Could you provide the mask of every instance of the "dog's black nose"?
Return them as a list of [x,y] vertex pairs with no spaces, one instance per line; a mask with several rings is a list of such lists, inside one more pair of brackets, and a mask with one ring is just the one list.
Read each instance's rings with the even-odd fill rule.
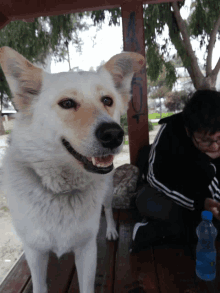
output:
[[96,136],[97,138],[101,143],[104,148],[108,148],[113,149],[117,147],[121,144],[123,140],[124,132],[122,128],[116,123],[102,123],[98,128],[96,131]]

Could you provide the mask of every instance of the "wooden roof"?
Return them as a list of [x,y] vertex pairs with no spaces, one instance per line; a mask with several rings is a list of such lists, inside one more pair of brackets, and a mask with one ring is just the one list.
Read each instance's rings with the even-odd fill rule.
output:
[[114,0],[95,0],[91,1],[85,0],[37,0],[0,0],[0,29],[4,26],[11,21],[20,20],[30,20],[37,17],[44,16],[60,15],[61,14],[78,12],[83,11],[88,11],[114,8],[122,6],[123,4],[134,3],[138,5],[142,3],[153,3],[151,4],[166,2],[174,2],[178,0]]

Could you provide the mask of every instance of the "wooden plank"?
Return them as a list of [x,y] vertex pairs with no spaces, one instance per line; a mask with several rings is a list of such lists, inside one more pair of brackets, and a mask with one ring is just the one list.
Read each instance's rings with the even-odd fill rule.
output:
[[[118,240],[116,241],[110,241],[106,240],[106,219],[102,217],[102,223],[103,223],[100,227],[100,229],[98,237],[98,251],[97,268],[95,286],[95,292],[98,293],[113,293],[114,287],[114,280],[115,264],[116,252],[118,244]],[[114,210],[114,220],[116,221],[117,231],[119,230],[119,210]]]
[[[140,147],[141,148],[145,145],[149,145],[148,118],[147,91],[146,67],[144,66],[141,72],[134,75],[132,82],[132,100],[129,104],[127,115],[128,119],[129,144],[130,150],[130,156],[131,164],[136,165],[137,158]],[[122,5],[122,19],[123,29],[124,51],[130,51],[139,53],[145,56],[144,28],[143,17],[143,4],[136,1],[132,2],[128,1]]]
[[216,241],[217,258],[216,263],[216,272],[215,287],[215,292],[212,293],[219,292],[220,292],[220,241]]
[[26,285],[23,291],[21,292],[24,293],[33,293],[33,288],[31,278]]
[[142,288],[143,292],[152,293],[160,293],[159,289],[158,282],[156,274],[156,270],[154,262],[153,251],[152,247],[151,249],[146,250],[138,253],[130,258],[131,268],[132,273],[139,284],[140,287]]
[[68,289],[76,269],[75,266],[74,256],[73,253],[68,253],[64,255],[63,255],[58,259],[56,255],[51,253],[50,256],[48,268],[48,275],[47,279],[48,287],[48,293],[56,293],[67,292]]
[[160,246],[154,247],[154,255],[159,284],[161,293],[192,293],[199,292],[195,280],[195,261],[192,256],[187,245],[179,245],[171,244],[164,247]]
[[[106,220],[104,214],[102,214],[100,222],[100,227],[97,240],[98,249],[97,254],[97,266],[96,270],[95,291],[97,293],[103,292],[108,293],[112,293],[113,291],[114,264],[115,260],[114,260],[116,252],[117,246],[117,241],[106,241]],[[77,273],[73,277],[68,293],[79,293],[79,289]],[[114,210],[113,214],[115,220],[118,226],[118,219],[119,211]]]
[[0,292],[9,293],[21,293],[30,279],[30,271],[27,262],[26,263],[24,252],[19,258],[12,269],[2,283],[0,287]]
[[119,240],[117,253],[116,258],[115,283],[115,287],[114,292],[127,293],[145,293],[143,292],[152,293],[159,293],[159,288],[158,288],[156,275],[153,256],[151,249],[135,254],[130,254],[129,250],[132,237],[133,228],[135,221],[135,216],[137,216],[133,214],[137,211],[129,210],[120,210],[119,227]]
[[[74,257],[73,253],[69,253],[64,255],[58,260],[57,256],[53,253],[50,253],[49,261],[48,266],[47,275],[48,293],[62,293],[67,292],[74,273],[75,271],[75,266]],[[23,293],[32,293],[33,291],[32,283],[31,278],[22,292]]]
[[[114,260],[116,252],[117,242],[112,241],[110,242],[106,240],[106,221],[103,214],[100,227],[98,245],[98,263],[96,281],[96,292],[112,292],[113,288],[114,266]],[[48,293],[61,292],[67,292],[69,285],[71,293],[72,284],[77,285],[76,292],[78,289],[78,282],[77,275],[75,271],[74,254],[65,254],[58,260],[55,254],[51,253],[50,255],[48,269]],[[16,266],[2,284],[0,288],[0,292],[9,293],[9,292],[18,293],[32,293],[32,285],[29,268],[25,259],[23,254]],[[114,211],[114,217],[118,225],[118,219],[119,211]],[[70,287],[72,277],[74,282],[72,283]],[[26,279],[26,269],[28,273]]]

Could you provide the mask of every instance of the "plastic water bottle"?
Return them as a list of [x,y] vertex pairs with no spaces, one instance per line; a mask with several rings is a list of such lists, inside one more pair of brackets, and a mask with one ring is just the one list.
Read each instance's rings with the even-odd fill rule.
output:
[[212,222],[213,216],[212,212],[208,211],[203,211],[202,214],[202,220],[201,222],[196,229],[196,231],[198,238],[198,243],[196,249],[196,275],[201,279],[207,281],[211,281],[215,279],[216,275],[216,256],[215,241],[217,234],[217,230],[214,226]]

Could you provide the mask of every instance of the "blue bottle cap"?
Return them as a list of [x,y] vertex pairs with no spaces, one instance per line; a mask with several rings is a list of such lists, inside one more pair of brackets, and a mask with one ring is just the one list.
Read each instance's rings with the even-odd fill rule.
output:
[[213,216],[212,212],[208,211],[203,211],[201,217],[202,215],[202,219],[204,220],[208,220],[212,221],[213,217]]

